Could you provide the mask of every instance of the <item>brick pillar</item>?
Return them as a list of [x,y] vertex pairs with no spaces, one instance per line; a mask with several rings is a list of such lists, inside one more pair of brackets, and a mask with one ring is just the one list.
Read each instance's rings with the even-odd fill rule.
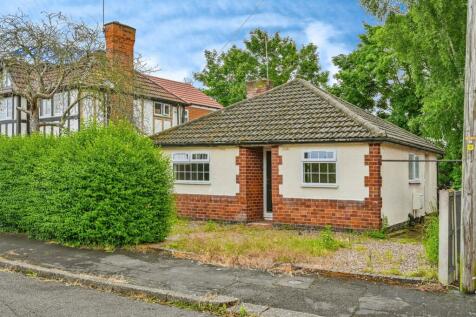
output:
[[371,219],[372,227],[376,228],[380,228],[382,224],[381,214],[382,204],[381,189],[382,185],[381,168],[382,161],[381,150],[380,144],[376,143],[374,144],[369,144],[369,154],[365,156],[365,163],[369,168],[369,175],[365,177],[364,184],[365,182],[365,186],[369,188],[369,196],[365,200],[368,210],[372,213]]
[[239,201],[242,206],[242,221],[255,221],[263,219],[263,148],[250,148],[240,147],[237,159],[237,164],[239,167],[239,174],[237,177],[237,183],[239,184],[240,192],[238,196]]
[[273,212],[273,218],[278,210],[282,203],[282,196],[279,191],[279,187],[283,181],[282,176],[279,172],[279,167],[282,163],[282,158],[279,154],[279,146],[273,146],[271,149],[271,153],[272,175],[272,190]]

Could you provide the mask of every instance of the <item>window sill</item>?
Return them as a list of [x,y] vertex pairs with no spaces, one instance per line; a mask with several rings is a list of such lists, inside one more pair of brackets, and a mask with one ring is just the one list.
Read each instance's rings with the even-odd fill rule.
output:
[[421,180],[409,180],[409,184],[420,184],[421,182]]
[[308,188],[336,188],[340,187],[336,184],[307,184],[303,183],[305,184],[301,184],[301,187]]
[[211,185],[211,182],[209,181],[176,181],[173,183],[177,184],[190,185]]

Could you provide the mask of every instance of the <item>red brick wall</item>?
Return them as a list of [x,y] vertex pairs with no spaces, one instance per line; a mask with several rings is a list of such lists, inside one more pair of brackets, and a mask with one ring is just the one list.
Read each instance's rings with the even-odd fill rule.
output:
[[191,121],[199,118],[203,116],[208,114],[214,110],[210,110],[201,108],[197,108],[193,106],[190,106],[185,109],[188,109],[189,113],[189,121]]
[[[176,200],[177,210],[180,215],[195,219],[208,219],[228,221],[254,221],[262,219],[263,215],[263,171],[262,167],[263,152],[263,148],[239,148],[239,154],[236,158],[236,163],[239,168],[239,172],[236,181],[239,186],[239,193],[234,196],[202,195],[186,194],[176,194]],[[228,177],[224,174],[223,177]]]
[[237,178],[237,183],[240,184],[240,194],[239,196],[247,215],[247,219],[251,221],[259,220],[263,218],[263,148],[259,147],[260,148],[240,148],[239,156],[237,159],[237,164],[239,167],[239,174]]
[[273,221],[277,223],[294,224],[316,226],[321,226],[330,225],[336,228],[361,229],[379,229],[381,226],[381,209],[382,205],[381,190],[381,163],[380,144],[369,144],[369,154],[363,158],[365,165],[369,166],[369,175],[365,177],[365,186],[369,188],[369,196],[363,201],[341,200],[308,199],[292,198],[283,198],[279,191],[279,186],[283,181],[282,177],[279,173],[279,166],[282,162],[282,158],[279,154],[279,147],[272,147],[272,159],[273,179],[272,183],[273,199]]

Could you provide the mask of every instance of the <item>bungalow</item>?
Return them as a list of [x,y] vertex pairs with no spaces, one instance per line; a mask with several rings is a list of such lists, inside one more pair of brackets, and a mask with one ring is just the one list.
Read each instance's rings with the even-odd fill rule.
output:
[[[144,134],[151,135],[200,117],[224,107],[190,84],[184,83],[136,72],[131,109],[134,123]],[[71,131],[77,131],[84,124],[90,121],[102,123],[107,123],[111,115],[111,107],[105,94],[103,98],[94,100],[90,98],[80,99],[81,88],[87,91],[88,87],[64,87],[50,99],[44,99],[39,102],[41,131],[46,134],[59,134],[59,127],[46,124],[59,122],[65,110],[79,98],[80,102],[70,110],[67,116],[66,127]],[[22,85],[26,86],[28,76],[22,69],[3,65],[0,59],[0,134],[11,136],[30,133],[29,120],[29,115],[19,110],[19,108],[30,109],[26,99],[20,93]],[[106,56],[115,58],[119,56],[128,65],[133,65],[134,58],[135,28],[116,22],[106,23],[104,27],[106,43]],[[45,78],[52,77],[48,73]]]
[[[379,229],[384,220],[391,226],[400,224],[408,220],[408,215],[420,216],[431,209],[437,198],[437,172],[434,160],[442,151],[432,143],[352,105],[301,79],[297,79],[186,124],[168,130],[153,136],[154,141],[171,157],[175,179],[176,204],[179,214],[190,218],[245,222],[267,220],[275,223],[314,226],[332,225],[337,228],[362,229]],[[249,86],[251,96],[270,85],[257,80]],[[409,161],[404,163],[384,162],[389,159]]]

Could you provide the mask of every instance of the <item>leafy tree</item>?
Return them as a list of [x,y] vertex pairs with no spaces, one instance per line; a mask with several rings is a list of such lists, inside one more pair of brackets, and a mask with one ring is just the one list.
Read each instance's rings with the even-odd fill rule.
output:
[[335,76],[338,82],[331,87],[331,92],[364,109],[374,113],[390,121],[415,133],[420,133],[418,126],[409,126],[409,122],[420,114],[421,100],[416,94],[414,82],[409,72],[409,65],[400,61],[394,50],[389,50],[381,35],[384,27],[365,25],[366,33],[360,36],[361,41],[356,50],[347,55],[340,55],[333,58],[333,63],[339,67],[339,71]]
[[202,71],[194,74],[194,78],[206,86],[204,92],[226,106],[246,98],[246,80],[265,78],[267,74],[266,59],[266,46],[268,53],[269,78],[275,86],[282,84],[293,78],[300,77],[320,86],[324,86],[328,79],[328,72],[322,71],[319,62],[319,57],[317,51],[317,46],[311,43],[298,48],[294,40],[289,37],[282,37],[278,32],[271,36],[263,30],[257,29],[250,33],[250,38],[244,41],[245,46],[243,49],[233,46],[227,52],[219,53],[215,50],[205,50],[206,66]]
[[[371,13],[384,21],[383,25],[373,34],[368,30],[356,54],[336,59],[336,63],[345,67],[337,77],[343,87],[335,87],[335,92],[357,103],[368,105],[369,99],[377,99],[376,103],[386,96],[388,85],[378,86],[382,81],[378,79],[378,75],[390,71],[385,79],[389,81],[392,96],[402,94],[396,99],[392,99],[389,105],[390,119],[402,126],[407,126],[441,145],[446,150],[445,159],[460,159],[462,143],[464,86],[465,39],[466,23],[466,0],[361,0],[362,5]],[[460,186],[461,165],[456,164],[442,164],[440,168],[441,174],[440,185]],[[371,71],[373,80],[369,81],[369,87],[363,87],[365,77],[349,80],[351,73],[358,75],[366,70],[366,65]],[[393,59],[395,64],[391,67],[378,68],[389,56]],[[394,85],[395,75],[405,78],[405,86]],[[365,100],[357,98],[359,94],[364,95],[367,91],[372,97]],[[372,53],[379,53],[378,63],[371,62]],[[375,109],[375,105],[371,102],[367,108]],[[376,42],[365,43],[369,37]]]

